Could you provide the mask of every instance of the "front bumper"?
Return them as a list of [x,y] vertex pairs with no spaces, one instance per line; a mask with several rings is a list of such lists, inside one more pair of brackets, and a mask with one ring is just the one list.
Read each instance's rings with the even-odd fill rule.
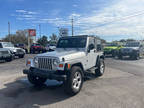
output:
[[123,56],[133,56],[138,54],[138,52],[121,52],[119,53]]
[[26,54],[22,52],[20,53],[17,52],[13,54],[16,56],[24,55]]
[[23,72],[25,74],[31,74],[35,76],[44,77],[42,78],[52,79],[60,81],[66,81],[67,77],[66,72],[62,71],[52,71],[42,70],[34,68],[32,69],[24,69]]
[[0,60],[5,60],[11,58],[11,56],[0,56]]

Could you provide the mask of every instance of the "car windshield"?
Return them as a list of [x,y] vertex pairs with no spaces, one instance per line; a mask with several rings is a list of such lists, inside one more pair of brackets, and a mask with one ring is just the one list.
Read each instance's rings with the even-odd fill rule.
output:
[[109,43],[105,46],[110,46],[108,47],[113,46],[117,46],[117,44],[115,43]]
[[40,46],[40,44],[34,44],[31,46]]
[[57,48],[85,48],[86,46],[86,42],[87,38],[63,38],[65,39],[60,39],[57,45]]
[[14,45],[13,44],[9,42],[5,42],[4,44],[3,42],[3,47],[14,47]]
[[140,43],[138,42],[133,42],[129,43],[126,43],[125,47],[139,47]]
[[24,46],[24,44],[19,44],[19,46]]

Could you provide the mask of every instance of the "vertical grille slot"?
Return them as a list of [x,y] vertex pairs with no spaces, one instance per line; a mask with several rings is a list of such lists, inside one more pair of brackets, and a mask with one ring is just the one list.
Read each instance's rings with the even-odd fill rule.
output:
[[39,58],[38,59],[38,68],[42,69],[51,70],[52,70],[52,59],[51,58],[47,58],[41,57]]

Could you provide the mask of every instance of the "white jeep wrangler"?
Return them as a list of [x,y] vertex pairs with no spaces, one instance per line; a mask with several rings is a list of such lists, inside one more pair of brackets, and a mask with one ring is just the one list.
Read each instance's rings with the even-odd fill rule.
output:
[[93,69],[96,76],[102,76],[104,72],[105,67],[104,62],[104,57],[102,49],[100,39],[99,41],[96,37],[88,36],[77,36],[69,37],[71,36],[67,37],[61,37],[58,42],[57,47],[54,52],[49,52],[37,55],[34,59],[31,59],[27,60],[27,63],[28,69],[23,70],[23,74],[27,74],[29,82],[35,85],[42,85],[48,79],[52,79],[64,82],[65,90],[68,93],[74,95],[78,93],[81,89],[83,84],[83,80],[85,76],[85,73],[88,71],[92,72]]

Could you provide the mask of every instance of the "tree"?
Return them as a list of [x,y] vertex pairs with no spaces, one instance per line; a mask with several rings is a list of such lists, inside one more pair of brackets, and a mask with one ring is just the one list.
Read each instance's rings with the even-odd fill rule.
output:
[[135,41],[137,40],[131,39],[127,39],[127,42],[131,41]]
[[52,44],[56,44],[58,40],[58,36],[57,35],[53,33],[51,37],[50,35],[50,43]]
[[48,43],[47,36],[41,36],[43,37],[38,39],[38,43],[42,45],[42,46],[46,46]]
[[126,42],[126,40],[124,39],[122,39],[118,42]]
[[57,35],[53,33],[51,37],[50,35],[50,41],[58,41],[58,39]]
[[26,36],[20,35],[12,34],[9,36],[8,34],[4,39],[3,37],[3,41],[10,42],[12,42],[14,44],[23,43],[21,44],[26,44],[27,45],[28,44],[28,40]]

